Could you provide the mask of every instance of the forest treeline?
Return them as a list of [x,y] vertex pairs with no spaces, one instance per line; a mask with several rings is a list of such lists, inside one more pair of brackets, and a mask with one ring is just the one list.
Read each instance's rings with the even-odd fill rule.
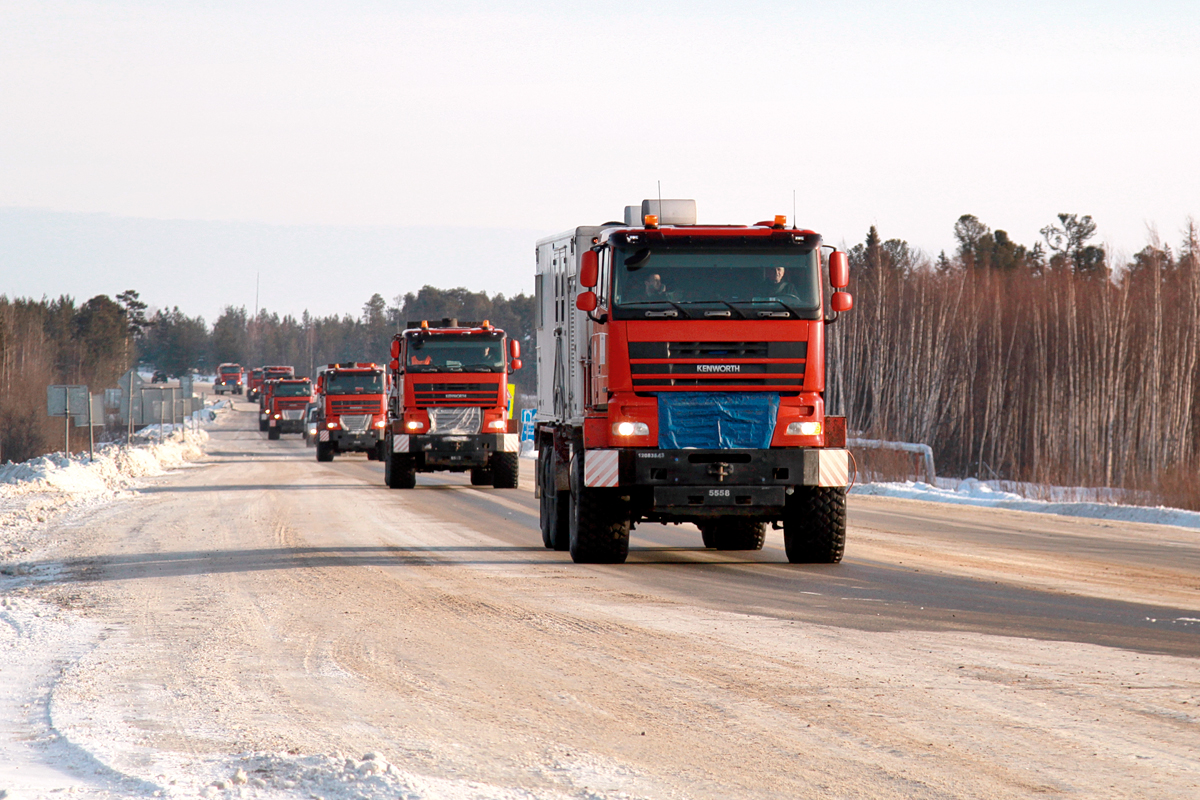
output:
[[[1096,226],[1088,216],[1063,214],[1029,247],[969,214],[955,222],[956,251],[930,257],[901,239],[883,239],[874,227],[850,252],[855,308],[829,327],[828,409],[848,415],[850,428],[867,437],[930,443],[941,474],[1064,485],[1107,486],[1142,491],[1177,506],[1200,508],[1200,285],[1200,240],[1192,223],[1177,248],[1154,238],[1126,263],[1115,264],[1112,255],[1093,242]],[[428,287],[388,300],[373,294],[356,315],[298,317],[228,306],[212,325],[175,307],[148,315],[135,291],[76,304],[70,297],[38,301],[0,297],[0,451],[4,458],[26,457],[61,446],[61,430],[44,418],[45,386],[51,383],[87,383],[95,391],[115,384],[120,373],[137,361],[177,375],[192,369],[207,373],[226,360],[249,366],[292,363],[300,375],[333,361],[385,360],[391,336],[411,319],[489,320],[521,341],[526,368],[514,376],[522,393],[534,392],[534,298]]]

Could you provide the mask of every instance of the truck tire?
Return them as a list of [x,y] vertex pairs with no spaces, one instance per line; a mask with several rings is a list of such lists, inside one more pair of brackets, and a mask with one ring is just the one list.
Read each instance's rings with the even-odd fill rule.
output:
[[628,502],[621,499],[620,490],[613,488],[591,488],[583,485],[583,469],[581,453],[571,460],[571,488],[568,507],[570,551],[573,562],[618,564],[626,561],[629,547],[630,525]]
[[319,462],[329,462],[333,461],[334,455],[334,445],[330,442],[322,442],[318,441],[316,448],[316,460]]
[[519,477],[519,459],[517,453],[507,452],[492,453],[490,461],[490,471],[493,477],[492,484],[495,488],[517,488]]
[[721,550],[761,550],[765,541],[765,522],[734,517],[702,521],[697,524],[701,531],[705,546]]
[[384,462],[385,484],[391,489],[411,489],[415,487],[416,472],[410,456],[393,452],[386,455]]
[[538,462],[538,478],[540,486],[540,524],[544,546],[557,551],[565,551],[569,549],[569,520],[566,512],[568,504],[569,492],[557,491],[554,477],[555,469],[555,458],[553,444],[547,442],[540,448]]
[[790,563],[817,563],[836,564],[843,559],[846,537],[846,489],[842,487],[814,487],[796,486],[793,494],[787,498],[784,514],[784,538],[786,554]]
[[491,469],[487,467],[474,467],[470,469],[470,482],[472,486],[489,486],[493,485],[493,474]]
[[259,428],[260,432],[265,432],[269,429],[268,421],[260,416],[259,423]]
[[268,440],[276,440],[280,439],[281,432],[279,426],[268,426]]

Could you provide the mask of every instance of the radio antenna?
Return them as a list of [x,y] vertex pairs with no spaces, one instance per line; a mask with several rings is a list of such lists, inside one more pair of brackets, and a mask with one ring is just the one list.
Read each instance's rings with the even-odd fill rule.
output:
[[660,226],[663,222],[662,196],[661,187],[661,180],[657,180],[658,192],[658,202],[657,215],[659,219]]
[[796,191],[797,190],[793,189],[793,230],[797,229],[796,202]]

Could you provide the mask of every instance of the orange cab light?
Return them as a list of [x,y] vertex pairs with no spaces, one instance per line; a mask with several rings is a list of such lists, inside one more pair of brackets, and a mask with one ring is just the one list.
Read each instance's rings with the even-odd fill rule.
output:
[[656,228],[658,224],[658,216],[654,214],[648,214],[644,216],[644,226],[647,228]]
[[427,329],[429,328],[429,324],[427,320],[422,320],[421,324],[421,328],[423,329]]
[[778,228],[782,228],[786,227],[787,218],[786,215],[775,215],[774,219],[774,223],[773,227]]

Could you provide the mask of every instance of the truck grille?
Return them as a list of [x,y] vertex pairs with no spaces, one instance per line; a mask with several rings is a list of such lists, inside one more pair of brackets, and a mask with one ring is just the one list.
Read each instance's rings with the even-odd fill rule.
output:
[[417,407],[444,406],[492,406],[498,403],[499,383],[413,383],[413,390]]
[[377,398],[365,399],[341,400],[330,400],[330,413],[337,415],[361,413],[375,414],[382,413],[382,401]]
[[445,407],[430,409],[429,414],[431,423],[430,428],[430,433],[451,434],[478,434],[481,429],[481,409],[477,407]]
[[797,392],[804,384],[808,342],[629,342],[629,349],[632,384],[636,391],[649,393],[661,390],[684,389],[726,389],[735,388]]
[[351,433],[366,433],[370,427],[372,417],[371,413],[362,415],[342,415],[340,418],[342,429]]

